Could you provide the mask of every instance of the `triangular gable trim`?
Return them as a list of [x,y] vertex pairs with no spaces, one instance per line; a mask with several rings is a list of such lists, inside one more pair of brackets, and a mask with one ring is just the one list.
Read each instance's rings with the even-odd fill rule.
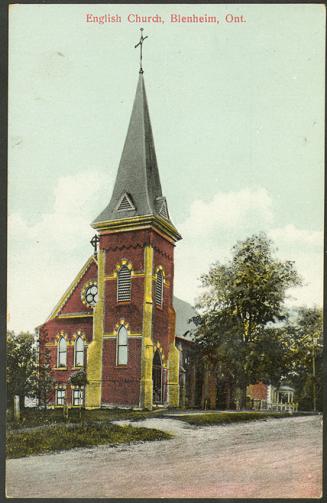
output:
[[117,205],[116,210],[117,211],[129,211],[134,210],[136,209],[132,201],[130,196],[126,193],[124,193],[121,197]]
[[62,309],[78,285],[80,281],[83,276],[87,271],[93,262],[97,264],[95,257],[91,256],[84,265],[73,281],[63,295],[47,319],[47,321],[54,319]]

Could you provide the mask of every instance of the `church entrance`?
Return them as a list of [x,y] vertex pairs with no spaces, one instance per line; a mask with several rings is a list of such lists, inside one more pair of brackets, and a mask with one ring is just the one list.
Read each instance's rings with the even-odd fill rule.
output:
[[159,350],[157,349],[154,355],[153,360],[152,374],[153,384],[153,404],[163,404],[163,371],[161,357]]

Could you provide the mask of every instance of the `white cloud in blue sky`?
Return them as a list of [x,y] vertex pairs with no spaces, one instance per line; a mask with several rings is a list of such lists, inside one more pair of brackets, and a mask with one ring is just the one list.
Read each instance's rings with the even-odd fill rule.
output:
[[[16,330],[27,329],[31,330],[45,319],[93,250],[88,242],[93,234],[89,224],[97,213],[98,199],[102,197],[102,188],[97,172],[90,173],[86,171],[74,176],[70,175],[60,178],[54,190],[54,201],[52,211],[43,215],[37,223],[29,224],[20,213],[13,213],[9,219],[9,265],[8,300],[10,311],[9,327]],[[274,204],[267,190],[261,187],[252,190],[245,188],[238,192],[220,192],[207,202],[195,200],[186,219],[176,224],[184,239],[177,243],[175,257],[175,292],[177,296],[192,303],[199,294],[199,276],[207,270],[212,262],[229,260],[231,248],[235,242],[261,230],[265,231],[278,247],[277,255],[281,258],[295,260],[296,266],[305,281],[305,287],[293,289],[290,304],[322,304],[322,261],[323,233],[300,229],[291,224],[284,228],[274,227]]]

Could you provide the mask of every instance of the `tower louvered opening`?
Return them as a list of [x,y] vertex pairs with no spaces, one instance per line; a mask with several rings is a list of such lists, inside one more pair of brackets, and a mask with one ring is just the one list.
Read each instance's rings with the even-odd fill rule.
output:
[[157,274],[156,284],[155,289],[155,299],[156,305],[157,305],[161,307],[163,302],[163,275],[162,271],[159,270]]
[[169,219],[168,209],[167,206],[166,202],[163,202],[163,203],[160,209],[159,214],[164,217],[164,218]]
[[134,210],[135,208],[127,194],[124,194],[118,206],[117,211],[123,211],[130,210]]
[[123,265],[120,270],[118,274],[117,294],[117,298],[118,302],[125,301],[130,301],[131,299],[131,272],[127,266]]

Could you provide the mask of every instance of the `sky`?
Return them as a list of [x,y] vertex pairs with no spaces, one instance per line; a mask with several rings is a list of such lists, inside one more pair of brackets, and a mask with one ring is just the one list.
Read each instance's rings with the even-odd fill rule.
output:
[[[175,248],[175,295],[193,304],[200,293],[200,277],[214,261],[226,262],[236,241],[263,230],[272,239],[278,258],[293,260],[304,281],[303,287],[289,290],[287,302],[289,306],[322,304],[324,144],[324,68],[325,12],[323,6],[311,4],[265,5],[148,4],[32,5],[12,4],[10,8],[9,47],[9,89],[8,328],[15,331],[30,330],[44,322],[54,306],[92,253],[90,241],[95,232],[89,225],[109,202],[128,125],[138,78],[138,49],[133,48],[140,36],[139,28],[144,27],[143,65],[145,82],[162,186],[172,220],[183,237]],[[216,23],[171,23],[171,14],[186,16],[216,16]],[[120,16],[121,22],[99,23],[86,21],[103,15]],[[151,17],[147,22],[134,22],[136,15]],[[158,14],[162,22],[150,20]]]

